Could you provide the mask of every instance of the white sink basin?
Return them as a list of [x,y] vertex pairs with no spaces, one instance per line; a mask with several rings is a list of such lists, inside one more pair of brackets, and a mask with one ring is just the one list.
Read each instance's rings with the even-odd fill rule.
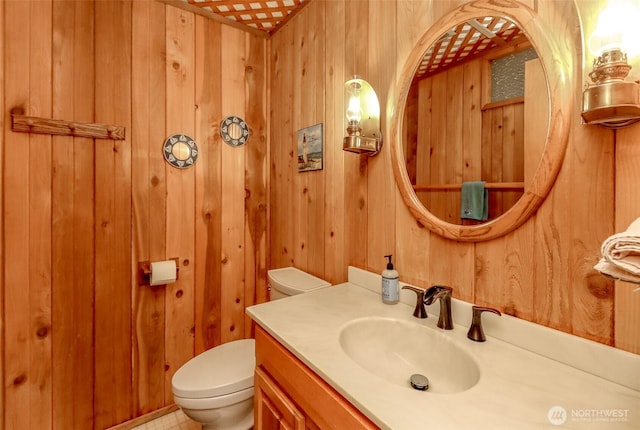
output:
[[429,381],[428,393],[455,393],[467,390],[477,383],[480,375],[478,366],[474,359],[445,335],[433,329],[414,323],[390,318],[374,317],[367,317],[351,321],[342,327],[339,336],[340,345],[347,355],[360,366],[373,374],[389,382],[412,389],[409,380],[414,373],[426,376]]

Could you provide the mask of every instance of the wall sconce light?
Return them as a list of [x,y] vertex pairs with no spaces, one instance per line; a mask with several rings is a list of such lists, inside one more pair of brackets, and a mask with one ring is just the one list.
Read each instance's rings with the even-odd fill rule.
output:
[[356,77],[345,82],[345,109],[348,122],[347,133],[343,141],[343,150],[361,154],[376,155],[380,150],[382,146],[382,135],[380,129],[380,105],[376,94],[371,85],[366,81]]
[[[637,26],[638,9],[627,3],[620,2],[611,5],[600,13],[596,28],[589,39],[589,49],[594,56],[593,69],[588,75],[592,83],[587,83],[583,96],[582,118],[586,124],[596,124],[611,128],[620,128],[628,126],[640,121],[640,82],[624,81],[632,67],[628,63],[627,55],[634,43],[639,45],[640,39],[630,34]],[[628,22],[629,17],[635,22]]]

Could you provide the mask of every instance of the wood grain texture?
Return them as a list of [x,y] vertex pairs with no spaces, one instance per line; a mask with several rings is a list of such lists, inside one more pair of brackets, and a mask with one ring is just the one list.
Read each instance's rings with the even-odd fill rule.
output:
[[[293,230],[290,224],[281,221],[290,219],[293,208],[293,204],[291,184],[294,172],[297,168],[297,148],[293,146],[295,129],[292,123],[292,110],[287,108],[293,101],[293,86],[289,84],[291,71],[293,66],[293,26],[289,25],[281,28],[282,38],[274,39],[271,44],[271,78],[269,85],[272,95],[276,93],[279,102],[272,100],[269,119],[271,126],[270,197],[269,205],[271,214],[270,233],[270,247],[271,267],[275,268],[291,266],[293,262]],[[294,153],[296,157],[294,164]]]
[[[298,133],[304,128],[315,124],[315,92],[314,77],[316,71],[311,68],[309,63],[313,61],[314,45],[313,36],[315,29],[311,27],[310,9],[302,12],[298,18],[290,24],[294,27],[294,37],[293,44],[297,47],[293,55],[293,68],[289,79],[297,90],[291,106],[293,131],[292,136],[294,167],[291,190],[293,199],[292,215],[292,225],[294,234],[293,253],[293,264],[303,270],[310,270],[310,266],[313,262],[309,255],[310,243],[314,229],[309,227],[309,223],[314,207],[314,199],[323,193],[309,193],[311,180],[310,175],[317,176],[318,172],[297,172],[299,151],[298,144]],[[322,227],[322,223],[318,227]]]
[[[223,228],[220,237],[222,242],[221,295],[222,316],[221,321],[221,341],[225,342],[242,338],[245,330],[244,303],[245,281],[244,275],[246,262],[244,253],[245,237],[245,183],[247,152],[246,144],[236,148],[224,143],[221,148],[221,167],[222,189],[221,205],[225,210],[222,215]],[[222,57],[226,62],[221,74],[223,83],[221,103],[223,116],[236,115],[244,118],[246,110],[246,98],[245,77],[246,55],[240,56],[234,55],[235,47],[245,47],[248,36],[241,31],[224,26],[221,35]],[[235,175],[234,172],[243,172]]]
[[261,368],[257,367],[254,374],[255,396],[255,427],[258,429],[267,429],[284,428],[294,430],[305,430],[305,418],[302,412],[297,408],[295,404],[279,387],[277,383]]
[[[534,178],[512,210],[488,224],[480,225],[459,226],[445,221],[426,210],[422,204],[417,200],[405,175],[404,165],[393,160],[392,164],[402,196],[417,218],[433,231],[455,240],[462,241],[488,240],[509,232],[521,225],[537,209],[548,192],[560,168],[568,139],[568,113],[574,104],[573,80],[558,78],[564,76],[571,76],[567,71],[572,69],[576,61],[574,57],[575,50],[571,50],[566,41],[572,39],[561,33],[569,28],[561,25],[553,38],[547,38],[546,23],[542,18],[538,19],[531,10],[517,3],[472,2],[442,15],[442,27],[436,26],[428,29],[418,41],[406,60],[404,68],[396,84],[398,88],[395,95],[395,103],[403,107],[411,83],[413,71],[428,45],[434,42],[444,30],[467,18],[475,17],[479,14],[486,15],[506,13],[520,22],[524,29],[536,42],[539,54],[549,68],[547,75],[552,88],[550,93],[553,104],[550,138]],[[399,142],[402,127],[399,121],[392,121],[391,128],[393,153],[401,152],[402,146]],[[510,7],[508,11],[495,10],[506,6]],[[401,155],[395,155],[392,160],[401,159]],[[398,115],[403,115],[400,107]]]
[[[131,134],[132,162],[136,167],[132,172],[132,261],[161,261],[167,259],[164,237],[155,233],[166,229],[166,200],[165,165],[158,143],[165,138],[164,128],[165,118],[165,72],[163,59],[159,54],[165,48],[165,11],[162,5],[152,2],[134,2],[132,12],[136,19],[132,35],[132,80],[137,83],[132,88],[132,119]],[[133,310],[133,374],[134,416],[142,415],[163,407],[165,403],[165,291],[161,288],[138,286],[135,282],[132,288]]]
[[[244,304],[256,301],[258,287],[266,297],[267,209],[266,177],[268,141],[266,111],[268,44],[264,38],[247,38],[239,29],[226,43],[224,55],[239,62],[232,72],[223,76],[221,25],[159,2],[28,1],[3,4],[0,23],[1,50],[13,60],[2,68],[1,106],[20,109],[26,116],[67,119],[71,122],[121,124],[129,131],[123,141],[13,132],[9,110],[2,116],[4,152],[21,154],[3,165],[2,328],[2,428],[91,429],[122,425],[128,420],[173,405],[170,380],[177,367],[196,353],[230,339],[251,334],[245,325]],[[256,141],[236,169],[230,162],[224,172],[233,189],[223,187],[218,125],[224,112],[244,115],[245,106]],[[169,133],[190,132],[200,146],[201,157],[194,168],[179,172],[165,163],[161,146]],[[180,256],[180,281],[168,288],[137,287],[136,279],[137,262],[143,260],[157,261]],[[222,283],[222,231],[238,230],[233,263]],[[232,105],[220,103],[228,80]],[[222,315],[237,328],[222,330]],[[234,206],[222,205],[223,192]],[[221,301],[221,291],[231,294]]]
[[[50,195],[52,184],[52,164],[51,137],[44,135],[30,135],[28,194],[29,206],[29,232],[36,240],[30,241],[29,260],[29,317],[31,326],[29,340],[30,344],[29,365],[30,408],[50,410],[53,402],[52,393],[52,310],[50,293],[52,282],[52,227],[51,222],[52,206]],[[49,2],[39,9],[31,10],[30,19],[33,30],[29,49],[31,70],[29,79],[31,115],[49,117],[52,113],[52,49],[49,38],[52,27],[51,19],[52,6]],[[46,428],[52,425],[52,416],[38,414],[30,418],[30,426],[34,428]],[[38,79],[40,73],[46,78]]]
[[[244,179],[246,192],[245,201],[245,278],[244,307],[268,301],[267,282],[268,254],[267,219],[268,205],[267,162],[269,153],[267,120],[268,104],[267,84],[268,80],[267,44],[263,38],[251,35],[245,44],[247,51],[247,63],[245,70],[246,94],[247,94],[245,119],[251,126],[251,145],[247,146],[246,162]],[[252,337],[252,327],[250,317],[246,314],[244,326],[244,337]]]
[[[94,179],[94,143],[92,139],[53,136],[52,141],[53,188],[51,198],[53,207],[52,222],[53,260],[52,308],[54,328],[52,364],[55,370],[52,376],[54,402],[52,412],[53,428],[87,428],[93,424],[94,399],[93,395],[94,365],[93,335],[94,329],[94,288],[95,282],[94,265],[94,231],[95,219],[93,211],[95,202]],[[59,31],[52,47],[59,60],[53,63],[53,116],[73,118],[93,123],[93,93],[94,81],[93,32],[92,23],[94,15],[93,3],[88,2],[62,2],[53,4],[53,27]],[[71,261],[75,263],[67,270],[59,270]]]
[[[363,268],[376,266],[367,261],[368,251],[368,240],[362,240],[368,237],[368,216],[369,212],[368,203],[368,172],[369,156],[346,153],[344,157],[344,198],[345,212],[344,225],[345,231],[344,244],[347,264]],[[370,29],[368,25],[369,15],[369,2],[355,2],[345,1],[345,16],[340,19],[345,19],[345,47],[344,70],[343,83],[332,90],[344,93],[344,81],[355,75],[367,76],[370,66],[368,60],[369,45],[368,41]],[[355,237],[361,238],[357,241],[351,239]],[[346,129],[344,121],[342,129]],[[336,150],[340,150],[339,143]]]
[[[347,271],[347,265],[345,259],[345,226],[343,220],[345,216],[345,191],[343,186],[345,174],[345,156],[351,155],[335,148],[340,148],[344,134],[344,92],[337,92],[325,93],[325,127],[323,128],[325,153],[324,158],[325,190],[334,190],[330,192],[325,192],[325,231],[324,256],[325,266],[323,276],[334,279],[345,279]],[[345,47],[343,42],[345,35],[345,4],[342,0],[333,2],[316,2],[324,5],[324,11],[327,21],[332,23],[332,31],[325,33],[326,40],[325,45],[326,71],[323,86],[333,88],[344,84],[345,68],[344,60],[345,56]],[[337,124],[331,128],[327,124]]]
[[[377,268],[380,260],[384,260],[384,255],[397,254],[395,233],[395,229],[391,220],[395,219],[395,181],[388,169],[391,157],[390,145],[383,145],[381,153],[369,161],[368,208],[367,256],[368,266],[372,269]],[[384,53],[394,52],[395,41],[387,36],[388,32],[397,34],[395,15],[396,5],[391,2],[381,2],[378,7],[370,8],[369,13],[370,26],[374,29],[385,29],[385,31],[371,31],[368,48],[370,66],[366,78],[373,87],[380,102],[381,116],[381,124],[385,123],[389,114],[385,101],[389,98],[389,87],[385,84],[391,81],[395,72],[395,57]]]
[[[3,107],[2,236],[2,415],[2,428],[101,429],[171,403],[169,380],[177,365],[199,351],[248,333],[243,306],[259,298],[266,268],[294,265],[295,249],[304,239],[307,269],[335,284],[346,280],[348,263],[377,272],[385,267],[380,251],[393,246],[402,281],[424,286],[443,282],[452,285],[457,297],[491,306],[541,324],[640,354],[639,301],[632,284],[610,282],[591,269],[603,240],[638,217],[638,125],[617,132],[580,124],[578,108],[571,109],[571,139],[554,188],[533,217],[509,235],[477,245],[444,240],[418,224],[390,179],[393,154],[368,160],[340,149],[344,128],[343,83],[355,72],[375,83],[386,117],[382,130],[387,146],[397,81],[410,52],[427,28],[464,1],[313,2],[268,41],[259,42],[235,29],[223,35],[221,24],[172,11],[173,7],[154,2],[42,2],[29,1],[4,3],[0,13],[1,101]],[[123,125],[132,132],[121,143],[57,136],[46,144],[28,134],[12,132],[9,109],[20,107],[30,116]],[[313,120],[324,124],[325,167],[310,180],[298,182],[295,146],[297,129]],[[202,152],[196,167],[179,176],[162,159],[161,145],[174,124],[193,133]],[[181,283],[168,289],[141,291],[134,283],[137,260],[181,257]],[[577,13],[572,2],[548,0],[527,1],[552,28],[571,34],[565,40],[580,65]],[[240,114],[264,124],[249,124],[262,148],[224,148],[216,132],[223,115]],[[173,46],[173,36],[187,25],[192,46]],[[573,104],[578,103],[584,77],[574,77]],[[301,226],[293,215],[304,205],[307,211]],[[183,231],[176,219],[188,226],[184,242],[176,236]],[[186,70],[187,90],[177,84]]]
[[[194,320],[195,298],[194,272],[195,260],[195,232],[193,211],[195,206],[195,184],[194,169],[176,169],[165,163],[166,199],[166,258],[179,258],[180,277],[177,282],[166,285],[165,307],[166,311],[166,325],[173,329],[165,331],[165,381],[165,404],[172,402],[171,378],[174,372],[194,355]],[[167,99],[165,132],[166,136],[182,132],[193,138],[195,129],[195,105],[192,98],[184,94],[195,94],[195,17],[190,13],[171,7],[167,7],[165,16],[167,29],[165,37],[166,61],[165,65],[166,77],[166,95]]]
[[[632,175],[634,127],[616,132],[580,125],[577,107],[582,87],[582,70],[572,66],[568,126],[571,137],[566,148],[566,161],[559,167],[559,175],[548,197],[540,205],[539,188],[525,204],[540,207],[531,218],[510,234],[479,244],[463,245],[440,237],[417,224],[399,192],[395,191],[395,211],[387,211],[388,199],[374,194],[384,195],[382,176],[392,167],[382,154],[358,163],[351,154],[341,155],[338,144],[327,161],[324,173],[327,181],[324,189],[307,188],[310,194],[325,193],[325,202],[331,202],[331,213],[343,218],[329,222],[343,226],[344,238],[327,237],[322,245],[326,254],[344,254],[346,263],[379,272],[385,263],[374,258],[385,239],[375,236],[395,237],[396,260],[402,280],[424,286],[436,283],[452,284],[457,297],[499,308],[506,312],[528,320],[601,342],[637,352],[639,347],[636,305],[629,288],[617,287],[614,306],[610,283],[591,269],[599,253],[599,245],[607,235],[624,228],[633,220],[636,209],[630,201],[637,178]],[[384,75],[380,58],[394,59],[397,75],[389,81],[381,80],[381,91],[397,91],[398,77],[413,47],[427,29],[443,16],[465,2],[415,1],[396,2],[392,11],[377,2],[353,2],[344,6],[339,2],[326,2],[325,48],[314,55],[331,59],[331,70],[344,69],[347,76],[354,67],[374,76]],[[295,69],[285,59],[293,57],[296,49],[292,27],[300,17],[295,17],[287,27],[273,37],[272,121],[291,117],[292,113],[284,106],[295,106],[304,91],[281,84]],[[574,65],[580,64],[580,39],[577,10],[571,2],[546,0],[521,2],[536,11],[547,26],[563,36],[553,48],[569,52],[570,56],[561,60]],[[287,205],[298,205],[287,200],[292,196],[304,200],[300,183],[279,184],[281,172],[272,169],[272,189],[282,186],[291,192],[271,194],[272,220],[272,243],[293,243],[292,237],[310,234],[289,223],[291,212],[280,210]],[[363,51],[359,37],[375,40],[371,32],[383,12],[395,16],[395,44],[372,43]],[[282,136],[297,130],[286,121],[278,121],[285,130],[273,128],[272,139],[279,150],[272,153],[272,166],[285,166],[295,145],[291,139],[288,149]],[[341,79],[331,78],[316,82],[324,87],[326,105],[338,106],[343,92]],[[370,217],[377,212],[383,214],[386,221],[394,226],[394,231],[381,233]],[[523,157],[532,158],[531,154],[512,150],[495,152],[496,162]],[[328,266],[320,276],[334,283],[345,281],[347,276]],[[531,140],[547,119],[544,114],[525,126],[536,129],[521,136]],[[341,123],[334,123],[340,116],[327,108],[325,123],[333,121],[334,134],[339,135]],[[505,126],[510,129],[522,121],[520,113],[513,109]],[[549,175],[554,168],[545,160],[538,174]],[[344,43],[335,36],[334,29],[342,35],[342,18],[346,24]],[[437,138],[441,126],[424,129]],[[385,137],[389,136],[390,123],[386,121],[382,130]],[[626,148],[624,162],[617,148]],[[343,176],[334,176],[337,168],[343,169]],[[558,129],[553,129],[552,139],[558,138]],[[387,100],[388,109],[399,109]],[[361,19],[356,23],[349,20],[356,15]],[[343,62],[338,55],[342,49],[345,53]],[[577,203],[578,195],[589,196]],[[531,178],[532,173],[529,165],[526,176]],[[346,16],[334,17],[335,10]],[[616,138],[615,165],[613,145]],[[436,154],[446,161],[446,154]],[[502,170],[514,176],[514,171]]]
[[196,279],[195,338],[195,352],[201,352],[222,343],[221,334],[222,304],[220,300],[222,287],[221,280],[221,252],[222,244],[220,240],[222,227],[221,191],[221,147],[223,143],[219,133],[219,124],[213,123],[214,119],[222,118],[221,95],[221,80],[208,79],[220,70],[223,63],[220,45],[208,41],[221,39],[221,25],[201,18],[196,18],[196,57],[199,61],[196,70],[196,121],[197,125],[195,138],[200,148],[199,159],[195,166],[196,172],[196,207],[201,208],[201,212],[195,214],[196,241],[196,260],[195,275]]
[[[0,246],[0,285],[0,315],[4,316],[0,320],[0,345],[5,345],[5,323],[4,319],[5,311],[5,278],[4,274],[5,254],[5,246]],[[4,8],[0,8],[0,82],[5,82],[5,29]],[[0,132],[4,143],[5,135],[5,126],[6,116],[4,115],[5,109],[5,92],[4,85],[0,85],[0,111],[4,113],[0,117]],[[5,422],[5,388],[0,389],[0,427],[4,428]],[[0,386],[5,387],[6,376],[4,370],[5,357],[4,348],[0,353],[0,369],[4,369],[0,373]],[[2,210],[0,213],[0,243],[4,244],[4,214]],[[0,176],[0,199],[4,203],[4,172]],[[4,166],[5,162],[4,151],[0,151],[0,166]]]
[[[31,406],[32,381],[35,377],[30,366],[32,356],[35,352],[33,342],[30,295],[31,291],[30,272],[29,194],[30,136],[22,133],[17,137],[5,127],[4,132],[5,155],[18,150],[22,155],[18,158],[18,162],[5,163],[3,168],[4,182],[4,259],[4,302],[5,310],[3,326],[4,334],[4,369],[6,385],[4,398],[5,428],[30,428],[30,416],[20,412],[23,407],[28,410]],[[31,90],[29,78],[23,73],[30,68],[30,53],[31,25],[29,4],[13,2],[5,5],[5,15],[13,17],[5,23],[6,36],[5,40],[6,46],[5,55],[13,60],[5,64],[5,79],[14,85],[5,86],[5,106],[29,106]],[[27,30],[27,37],[22,33]],[[34,110],[41,108],[37,105]]]
[[[637,143],[640,138],[640,126],[636,126],[616,132],[615,145],[615,221],[614,232],[624,231],[636,219],[640,216],[640,205],[637,198],[638,170],[640,166],[640,148]],[[614,346],[640,354],[640,293],[632,291],[639,286],[619,281],[614,284],[614,325],[615,329]],[[607,234],[605,230],[601,236],[603,238]]]
[[[315,52],[325,52],[325,39],[321,30],[325,25],[324,5],[319,4],[307,6],[300,14],[302,19],[306,20],[305,45],[309,50],[303,50],[302,82],[302,86],[310,92],[302,94],[301,115],[300,128],[322,123],[325,116],[325,109],[324,88],[315,83],[323,81],[327,64],[323,57],[318,57]],[[326,193],[307,193],[302,200],[308,202],[307,213],[307,221],[300,224],[308,231],[306,240],[307,260],[304,266],[309,273],[316,274],[324,273],[325,267],[325,253],[323,248],[326,217],[324,212]],[[320,190],[326,189],[326,176],[320,171],[310,171],[298,176],[307,180],[307,190],[315,189]],[[333,146],[332,142],[326,142],[322,147]]]
[[12,130],[16,132],[23,132],[35,134],[57,135],[103,139],[124,140],[125,136],[125,128],[112,125],[88,123],[73,121],[12,114]]
[[[429,272],[431,268],[429,255],[431,236],[428,230],[416,221],[396,189],[394,202],[395,210],[394,226],[396,239],[396,265],[402,274],[402,279],[407,282],[424,287],[430,286]],[[433,5],[419,0],[396,2],[396,27],[397,33],[393,50],[396,77],[401,72],[404,65],[400,59],[405,57],[412,50],[416,40],[418,40],[437,12]],[[390,128],[391,115],[388,115],[382,132],[386,137]],[[387,112],[398,108],[392,102],[387,101]],[[430,129],[428,126],[426,130],[417,130],[419,140],[420,134],[426,132]],[[390,85],[390,91],[394,90],[395,82]],[[387,136],[386,145],[391,144]],[[379,270],[385,268],[380,265]],[[390,155],[393,159],[394,153]],[[417,154],[417,158],[421,157]]]
[[[102,145],[96,144],[95,164],[95,214],[97,227],[95,233],[95,306],[94,351],[96,356],[94,395],[95,402],[94,417],[96,427],[107,427],[133,417],[132,369],[130,363],[132,351],[131,251],[131,143],[129,138],[123,141],[105,141]],[[131,2],[95,2],[95,121],[101,123],[116,123],[130,128],[131,116],[131,80],[126,74],[112,73],[111,70],[131,70],[131,33],[132,29]]]
[[267,375],[277,382],[283,392],[294,401],[303,414],[320,428],[327,429],[374,429],[378,427],[374,424],[336,391],[281,345],[263,329],[257,325],[256,330],[256,366]]

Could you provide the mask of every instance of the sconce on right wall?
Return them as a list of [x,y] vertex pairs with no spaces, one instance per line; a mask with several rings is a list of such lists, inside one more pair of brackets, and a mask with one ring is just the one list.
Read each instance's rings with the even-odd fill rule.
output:
[[638,18],[640,18],[640,9],[629,2],[610,0],[610,5],[599,14],[596,28],[590,36],[588,41],[589,49],[594,56],[593,69],[589,74],[591,83],[587,83],[583,96],[582,118],[586,124],[596,124],[611,128],[620,128],[628,126],[640,121],[640,82],[624,81],[632,67],[628,64],[628,53],[638,49],[640,42],[637,35]]

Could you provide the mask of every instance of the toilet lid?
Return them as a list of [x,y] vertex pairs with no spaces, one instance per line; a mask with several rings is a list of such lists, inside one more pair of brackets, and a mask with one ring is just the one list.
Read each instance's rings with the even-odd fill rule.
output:
[[196,356],[179,368],[172,378],[173,394],[180,397],[189,398],[202,398],[215,397],[232,393],[253,387],[253,379],[255,364],[255,339],[244,339],[226,343],[210,349]]
[[331,285],[329,282],[293,267],[287,267],[278,269],[272,269],[267,272],[271,287],[289,296],[300,294],[327,287]]

